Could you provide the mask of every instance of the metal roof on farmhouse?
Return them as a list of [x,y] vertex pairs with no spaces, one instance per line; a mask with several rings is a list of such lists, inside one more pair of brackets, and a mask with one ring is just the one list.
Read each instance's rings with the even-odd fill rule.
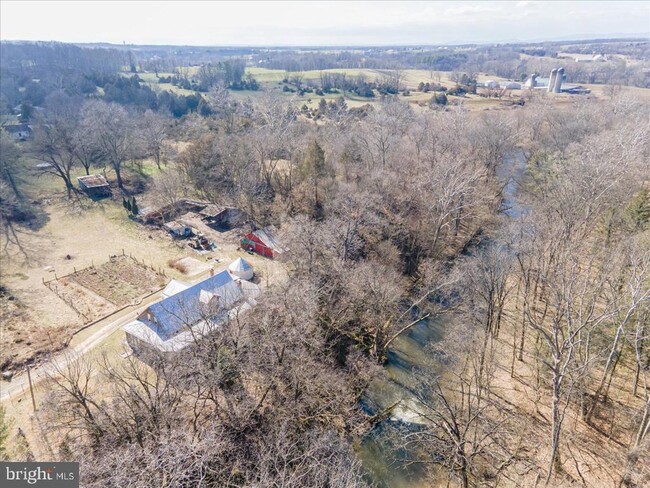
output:
[[[238,313],[251,308],[260,292],[259,287],[246,281],[235,282],[226,269],[216,275],[176,293],[152,305],[139,318],[123,327],[126,333],[148,343],[162,352],[177,351],[193,343],[197,338],[215,330],[230,318],[234,318]],[[217,297],[217,304],[212,299]]]
[[187,283],[178,280],[172,279],[166,286],[161,293],[164,298],[167,298],[191,287],[191,285]]
[[[183,329],[189,327],[206,318],[207,310],[201,306],[201,298],[202,292],[210,292],[220,298],[220,308],[229,309],[233,303],[242,298],[241,290],[228,272],[224,270],[218,274],[152,305],[146,310],[153,320],[140,320],[155,332],[165,341]],[[216,309],[209,312],[216,312]]]
[[104,176],[100,175],[88,175],[86,176],[82,176],[77,178],[78,182],[83,184],[86,188],[95,188],[109,186],[107,181]]

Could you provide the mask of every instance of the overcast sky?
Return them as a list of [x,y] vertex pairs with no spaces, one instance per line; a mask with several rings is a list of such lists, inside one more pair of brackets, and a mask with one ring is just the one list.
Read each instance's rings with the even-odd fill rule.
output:
[[138,44],[229,45],[377,45],[523,41],[551,39],[574,39],[586,37],[648,35],[650,28],[650,4],[647,0],[635,2],[611,1],[553,2],[520,1],[504,2],[265,2],[177,2],[149,1],[145,2],[55,1],[17,1],[1,0],[0,5],[0,37],[4,40],[52,40],[68,42],[100,42]]

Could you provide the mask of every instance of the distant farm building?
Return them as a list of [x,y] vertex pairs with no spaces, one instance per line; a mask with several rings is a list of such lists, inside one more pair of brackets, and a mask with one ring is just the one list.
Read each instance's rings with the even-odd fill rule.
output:
[[525,82],[525,87],[529,89],[544,90],[550,93],[586,94],[592,93],[590,89],[574,85],[564,85],[566,78],[566,74],[564,68],[557,69],[553,69],[548,78],[539,78],[537,74],[532,74],[530,78]]
[[30,138],[32,133],[31,127],[27,124],[9,124],[2,127],[8,134],[13,140],[20,141],[24,141]]
[[77,177],[78,184],[81,190],[82,190],[90,197],[94,199],[106,197],[110,197],[112,192],[110,186],[104,176],[100,175],[90,175],[86,176]]
[[253,306],[260,292],[257,286],[246,281],[234,279],[226,269],[199,283],[185,288],[183,283],[177,282],[168,290],[172,294],[158,302],[149,306],[137,319],[124,327],[127,342],[136,355],[146,360],[161,354],[166,355],[179,351],[193,344],[202,337],[218,330],[230,320]]
[[176,221],[171,221],[163,225],[163,228],[169,232],[174,238],[183,238],[188,237],[192,235],[192,228],[184,223]]
[[241,247],[246,250],[254,252],[261,255],[272,259],[280,257],[284,251],[274,237],[270,228],[256,230],[245,235],[241,240]]
[[204,223],[212,227],[228,229],[241,225],[246,219],[246,213],[238,208],[230,207],[222,207],[212,204],[210,204],[198,212]]
[[540,76],[534,72],[524,84],[525,88],[530,89],[536,89],[541,80],[537,78]]
[[254,271],[252,265],[242,258],[240,257],[228,266],[228,270],[233,276],[242,280],[251,280],[254,276]]
[[578,85],[576,86],[567,86],[561,89],[563,93],[574,94],[590,94],[591,90],[582,86]]

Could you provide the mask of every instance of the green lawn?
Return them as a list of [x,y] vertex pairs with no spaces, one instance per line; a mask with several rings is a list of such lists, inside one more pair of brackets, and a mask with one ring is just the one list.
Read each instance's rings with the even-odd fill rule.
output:
[[336,69],[314,70],[295,72],[290,72],[278,69],[271,69],[259,67],[248,67],[245,72],[254,76],[260,83],[269,82],[278,82],[287,77],[297,76],[301,76],[303,81],[319,80],[321,73],[336,73],[345,74],[348,76],[354,76],[363,75],[370,80],[375,80],[380,74],[378,70],[364,69]]

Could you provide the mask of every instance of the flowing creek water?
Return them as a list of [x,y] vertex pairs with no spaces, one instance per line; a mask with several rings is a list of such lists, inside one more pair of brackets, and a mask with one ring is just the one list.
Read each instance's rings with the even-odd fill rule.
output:
[[[424,468],[418,464],[406,465],[395,460],[405,457],[388,432],[390,424],[397,422],[416,426],[420,420],[416,415],[415,395],[418,382],[415,375],[427,375],[432,377],[440,373],[443,365],[430,357],[429,347],[442,339],[445,330],[457,319],[452,313],[437,318],[421,322],[398,338],[390,350],[385,369],[387,374],[370,385],[362,400],[362,407],[369,415],[374,415],[393,407],[385,420],[380,421],[364,439],[357,452],[369,479],[380,487],[395,488],[418,488],[432,485],[425,478]],[[517,150],[505,156],[497,175],[504,185],[501,213],[508,217],[517,218],[528,209],[517,200],[517,191],[525,175],[526,159],[523,151]]]

